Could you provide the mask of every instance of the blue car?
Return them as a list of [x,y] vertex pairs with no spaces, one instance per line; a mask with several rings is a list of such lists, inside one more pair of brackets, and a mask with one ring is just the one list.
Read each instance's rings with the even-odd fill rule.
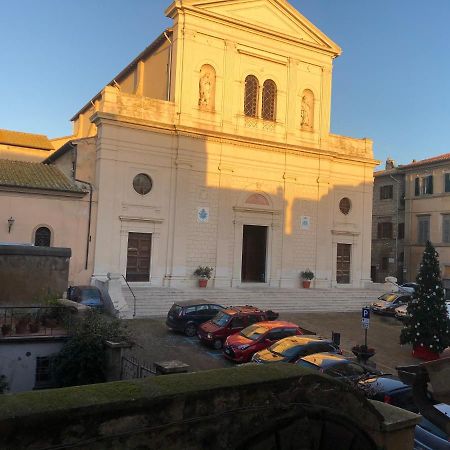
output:
[[[450,450],[450,435],[423,417],[422,416],[421,422],[415,427],[414,450]],[[433,406],[443,413],[450,417],[450,405],[446,404],[439,404],[437,405]]]
[[104,303],[102,295],[99,289],[94,286],[87,285],[85,286],[70,286],[67,292],[67,297],[68,299],[87,306],[100,310],[104,310]]

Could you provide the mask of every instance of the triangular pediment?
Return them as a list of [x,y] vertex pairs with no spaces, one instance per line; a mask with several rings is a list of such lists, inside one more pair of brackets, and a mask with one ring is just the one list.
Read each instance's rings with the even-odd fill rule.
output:
[[285,0],[181,0],[182,5],[190,7],[236,22],[244,24],[248,27],[252,27],[262,31],[275,32],[316,46],[325,48],[330,51],[337,54],[342,53],[338,45],[337,45],[294,8]]

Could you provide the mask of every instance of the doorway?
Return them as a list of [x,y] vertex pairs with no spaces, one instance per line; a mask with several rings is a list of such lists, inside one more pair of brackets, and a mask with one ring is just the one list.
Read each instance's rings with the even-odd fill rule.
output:
[[149,281],[150,277],[151,243],[152,245],[152,234],[148,233],[130,233],[128,235],[127,266],[126,273],[126,280],[132,282],[145,281]]
[[242,257],[242,263],[241,278],[242,282],[249,282],[266,283],[266,270],[267,248],[267,226],[243,225],[243,232]]
[[351,244],[345,244],[337,243],[337,259],[336,282],[339,284],[350,284],[351,266]]

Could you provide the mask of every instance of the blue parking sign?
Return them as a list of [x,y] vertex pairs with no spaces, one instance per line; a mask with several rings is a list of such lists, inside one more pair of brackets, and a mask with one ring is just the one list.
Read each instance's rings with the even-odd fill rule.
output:
[[370,319],[370,308],[368,307],[363,307],[362,310],[362,319]]

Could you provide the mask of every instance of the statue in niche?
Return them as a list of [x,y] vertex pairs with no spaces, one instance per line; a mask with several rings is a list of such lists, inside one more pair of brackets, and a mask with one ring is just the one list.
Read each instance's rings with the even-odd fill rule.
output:
[[301,125],[303,128],[307,128],[311,129],[313,126],[313,104],[314,100],[313,95],[311,91],[304,91],[302,98],[301,107]]
[[201,109],[206,109],[210,110],[214,109],[214,101],[215,79],[215,71],[210,65],[206,65],[201,68],[199,84],[199,99],[198,104]]

